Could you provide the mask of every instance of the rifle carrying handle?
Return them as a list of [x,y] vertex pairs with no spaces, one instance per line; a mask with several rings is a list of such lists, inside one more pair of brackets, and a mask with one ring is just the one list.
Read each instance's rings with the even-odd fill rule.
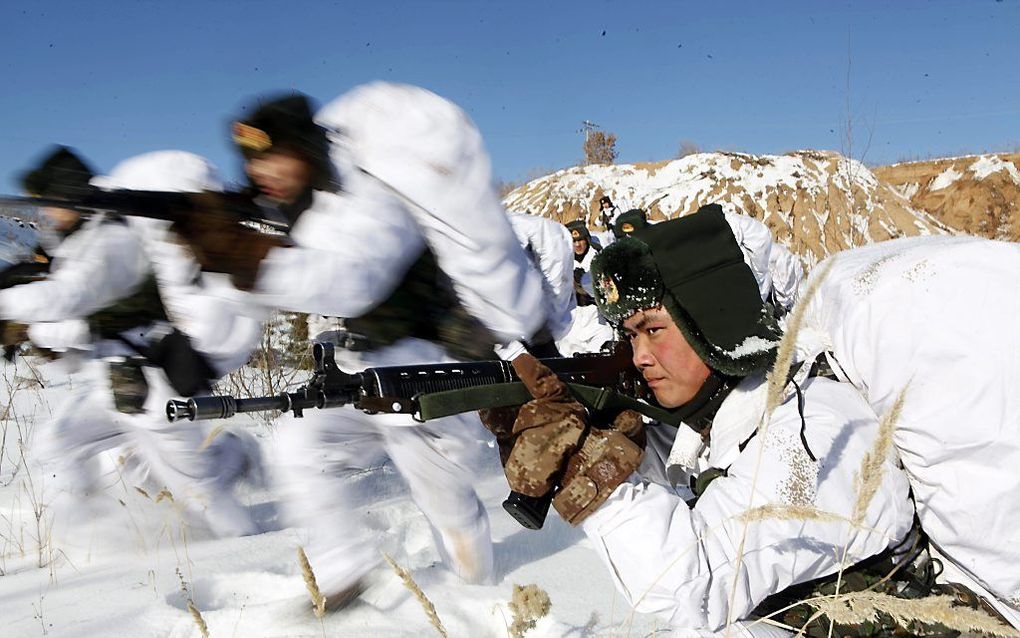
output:
[[503,504],[503,508],[525,528],[533,530],[541,529],[547,516],[553,495],[553,490],[540,497],[532,497],[512,490]]

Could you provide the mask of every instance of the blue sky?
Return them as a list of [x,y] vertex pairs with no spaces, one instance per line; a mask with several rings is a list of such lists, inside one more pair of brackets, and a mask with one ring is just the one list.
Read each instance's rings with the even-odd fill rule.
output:
[[[1020,144],[1020,0],[709,2],[483,2],[449,1],[271,2],[262,0],[92,1],[59,2],[7,0],[0,7],[0,167],[6,191],[17,189],[13,176],[51,142],[76,146],[103,171],[132,154],[177,147],[207,156],[232,177],[239,171],[226,133],[228,119],[260,92],[292,88],[304,91],[324,102],[360,83],[380,79],[420,84],[454,100],[469,112],[485,135],[498,178],[517,181],[538,170],[576,164],[582,155],[580,121],[588,119],[619,135],[620,162],[671,158],[684,138],[704,148],[776,154],[800,147],[841,150],[874,165],[909,157],[1014,149]],[[848,121],[853,121],[851,146],[844,139]]]

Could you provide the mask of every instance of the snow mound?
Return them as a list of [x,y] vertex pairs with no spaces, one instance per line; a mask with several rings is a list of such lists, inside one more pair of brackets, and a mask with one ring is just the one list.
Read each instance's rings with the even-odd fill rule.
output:
[[622,210],[634,206],[648,211],[651,220],[669,219],[694,212],[703,204],[731,202],[738,210],[765,222],[780,241],[812,263],[847,247],[903,236],[946,233],[947,229],[928,213],[914,208],[904,196],[878,179],[865,165],[834,152],[804,150],[778,156],[723,152],[702,153],[664,162],[615,165],[594,165],[565,169],[523,185],[508,194],[503,202],[512,210],[536,214],[564,222],[584,218],[592,228],[602,228],[597,213],[598,198],[607,193]]

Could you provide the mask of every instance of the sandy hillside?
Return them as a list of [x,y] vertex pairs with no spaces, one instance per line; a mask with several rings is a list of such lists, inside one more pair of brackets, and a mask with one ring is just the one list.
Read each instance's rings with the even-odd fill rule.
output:
[[1020,240],[1020,220],[1017,215],[1020,198],[1020,153],[967,156],[897,164],[874,169],[875,175],[910,200],[913,206],[930,214],[949,227],[971,234],[997,239]]
[[604,194],[609,194],[621,209],[639,207],[650,211],[650,218],[660,220],[688,214],[707,202],[731,202],[746,213],[763,220],[780,240],[812,263],[846,247],[897,237],[947,232],[946,228],[928,213],[913,207],[907,199],[877,178],[867,167],[833,152],[799,151],[780,156],[733,153],[703,153],[660,163],[583,166],[566,169],[532,181],[510,192],[504,201],[511,210],[528,211],[564,222],[586,216],[591,227],[600,228],[595,214],[597,201]]

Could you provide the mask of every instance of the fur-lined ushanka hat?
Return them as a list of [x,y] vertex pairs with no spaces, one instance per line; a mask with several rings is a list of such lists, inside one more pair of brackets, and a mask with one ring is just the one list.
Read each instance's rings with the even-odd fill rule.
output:
[[28,193],[35,196],[73,200],[84,197],[91,193],[90,181],[95,175],[95,171],[89,166],[70,148],[63,146],[55,146],[30,170],[21,175],[22,188]]
[[580,240],[590,241],[591,237],[590,232],[583,220],[575,220],[565,224],[565,226],[571,234],[571,238],[575,241]]
[[612,232],[616,238],[620,238],[631,235],[636,232],[648,226],[647,217],[645,211],[641,209],[631,209],[619,215],[613,225]]
[[619,325],[636,312],[661,305],[666,308],[690,344],[709,367],[726,375],[743,376],[768,368],[774,359],[781,333],[775,321],[762,302],[756,279],[748,266],[719,205],[713,204],[702,207],[694,214],[647,227],[617,241],[602,251],[592,263],[595,298],[600,311],[612,324]]
[[312,103],[308,97],[300,93],[292,92],[258,99],[252,107],[250,114],[231,123],[231,132],[234,143],[244,155],[269,151],[275,148],[286,147],[301,154],[314,167],[313,187],[320,190],[334,190],[338,180],[330,156],[330,147],[326,130],[314,121]]

